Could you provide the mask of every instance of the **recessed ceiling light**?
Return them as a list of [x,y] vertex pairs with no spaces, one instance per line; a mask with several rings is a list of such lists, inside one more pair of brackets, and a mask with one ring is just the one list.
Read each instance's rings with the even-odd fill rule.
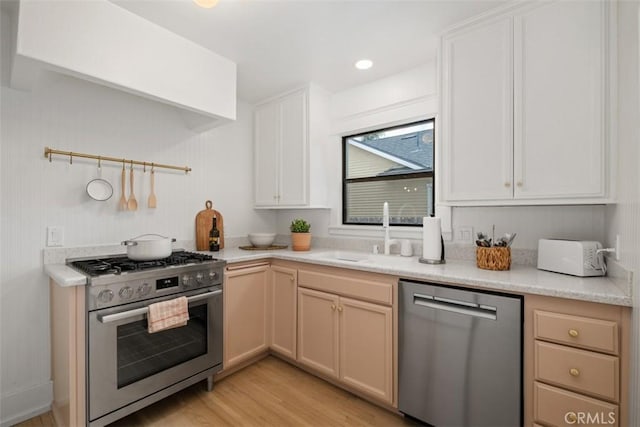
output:
[[194,0],[195,3],[199,6],[203,8],[210,8],[215,7],[219,0]]
[[358,69],[362,70],[366,70],[372,67],[373,63],[371,60],[367,59],[361,59],[355,63],[355,67]]

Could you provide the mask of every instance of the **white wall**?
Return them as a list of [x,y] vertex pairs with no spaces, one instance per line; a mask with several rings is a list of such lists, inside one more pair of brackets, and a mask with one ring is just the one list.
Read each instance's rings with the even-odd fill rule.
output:
[[640,115],[640,68],[639,64],[640,44],[640,7],[637,1],[619,1],[618,6],[618,128],[618,156],[617,173],[618,204],[608,207],[606,214],[606,236],[607,246],[613,246],[617,234],[621,239],[621,257],[620,262],[626,269],[634,271],[634,306],[632,326],[632,359],[630,425],[640,426],[640,292],[638,292],[640,268],[640,174],[637,169],[640,164],[640,123],[638,119]]
[[[252,137],[252,110],[247,104],[239,104],[236,122],[199,134],[187,130],[181,117],[173,108],[118,91],[64,76],[50,77],[31,92],[19,92],[6,87],[3,67],[3,84],[1,89],[0,204],[1,211],[0,334],[0,421],[4,426],[48,407],[51,398],[50,375],[48,278],[43,274],[42,255],[48,225],[62,225],[65,230],[65,246],[116,244],[127,238],[150,232],[160,233],[182,240],[193,240],[195,216],[209,198],[224,216],[226,237],[242,237],[252,228],[268,230],[275,228],[275,213],[253,210]],[[149,174],[136,169],[135,194],[140,206],[137,212],[119,212],[117,208],[120,191],[120,165],[103,164],[103,177],[114,186],[114,196],[106,202],[93,201],[86,195],[85,186],[97,174],[97,163],[76,158],[71,166],[67,158],[55,157],[51,163],[43,157],[44,146],[65,150],[190,166],[194,170],[188,174],[156,169],[157,209],[147,209],[146,202],[149,192]],[[8,27],[4,11],[2,17],[3,66],[8,62],[5,47]]]
[[[290,221],[296,217],[303,217],[311,222],[314,235],[323,237],[338,233],[342,222],[341,191],[341,136],[437,116],[438,112],[438,99],[436,79],[436,62],[431,63],[367,84],[334,94],[331,100],[331,128],[328,144],[332,145],[328,167],[332,170],[327,185],[335,191],[330,191],[329,210],[284,210],[278,212],[278,233],[287,234]],[[475,231],[491,232],[491,225],[496,224],[496,233],[517,232],[518,236],[514,242],[514,248],[536,249],[538,238],[549,237],[604,240],[605,206],[538,206],[534,207],[522,207],[452,208],[452,226],[454,231],[461,226],[473,226]]]

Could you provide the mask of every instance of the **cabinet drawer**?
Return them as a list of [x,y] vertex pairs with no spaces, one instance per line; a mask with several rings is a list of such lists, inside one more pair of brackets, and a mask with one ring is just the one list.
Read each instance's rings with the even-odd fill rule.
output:
[[536,422],[551,426],[571,426],[575,425],[606,426],[618,427],[619,422],[617,405],[591,398],[543,384],[534,382],[534,418]]
[[597,353],[544,342],[536,341],[535,346],[535,379],[561,386],[597,397],[617,402],[619,398],[619,361],[617,357]]
[[536,338],[562,343],[578,347],[615,354],[619,354],[618,335],[618,326],[616,322],[602,320],[536,310],[534,313],[534,334]]
[[305,287],[357,298],[363,300],[380,303],[387,305],[391,305],[393,301],[393,285],[391,279],[385,282],[380,277],[365,273],[355,275],[353,272],[344,271],[334,272],[331,270],[321,271],[307,270],[300,269],[298,272],[298,286]]

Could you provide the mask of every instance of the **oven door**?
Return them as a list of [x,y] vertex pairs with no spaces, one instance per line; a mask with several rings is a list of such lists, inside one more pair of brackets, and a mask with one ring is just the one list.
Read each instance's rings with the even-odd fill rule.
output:
[[[211,288],[90,312],[88,316],[88,358],[89,422],[94,420],[172,385],[222,364],[222,289]],[[166,330],[151,334],[147,333],[147,322],[146,309],[149,304],[171,299],[183,295],[189,297],[189,320],[186,326]]]

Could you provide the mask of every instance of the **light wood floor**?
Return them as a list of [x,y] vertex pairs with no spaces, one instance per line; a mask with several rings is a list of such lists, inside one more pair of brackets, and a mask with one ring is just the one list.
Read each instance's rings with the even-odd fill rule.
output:
[[[114,423],[110,427],[160,426],[165,427],[238,426],[374,426],[386,427],[416,425],[411,421],[369,403],[359,398],[278,359],[270,356],[216,383],[212,392],[207,392],[204,382],[197,384]],[[49,413],[22,423],[18,427],[53,426],[53,419]]]

